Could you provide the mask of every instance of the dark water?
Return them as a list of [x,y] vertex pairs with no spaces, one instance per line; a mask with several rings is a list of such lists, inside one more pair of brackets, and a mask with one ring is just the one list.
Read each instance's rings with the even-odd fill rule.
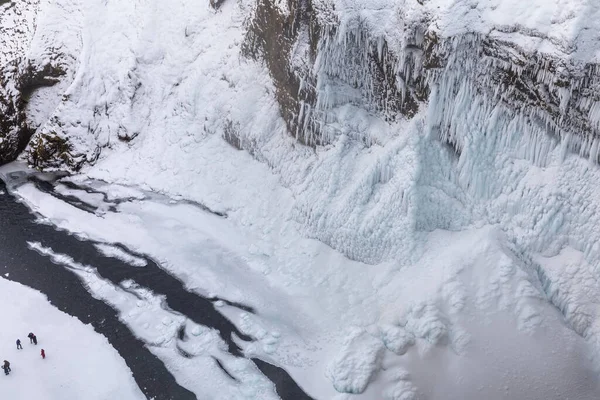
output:
[[[138,285],[166,297],[166,307],[184,315],[198,324],[217,329],[233,356],[243,357],[241,350],[233,340],[234,335],[246,341],[254,340],[240,332],[232,323],[216,310],[213,303],[216,299],[209,299],[188,291],[181,282],[161,269],[152,259],[136,254],[146,260],[147,266],[143,268],[135,268],[119,260],[107,257],[98,252],[92,241],[82,239],[48,225],[36,223],[36,217],[27,207],[16,200],[6,189],[5,183],[0,180],[0,237],[0,274],[10,273],[8,278],[43,292],[57,308],[93,326],[96,331],[104,335],[125,360],[140,388],[148,398],[185,400],[196,398],[194,394],[177,384],[174,378],[159,359],[152,355],[143,341],[135,337],[124,324],[119,321],[115,310],[90,295],[75,274],[52,263],[48,257],[39,254],[28,247],[27,242],[39,242],[42,246],[51,248],[54,252],[69,255],[75,262],[95,267],[101,277],[117,285],[126,280],[132,280]],[[286,371],[260,360],[253,360],[258,367],[274,384],[278,393],[283,400],[295,400],[312,399],[293,380]],[[38,188],[87,211],[94,212],[95,207],[72,197],[59,195],[53,191],[53,183],[37,180],[33,180]],[[215,358],[216,364],[229,378],[234,379],[224,368],[219,360]],[[179,340],[185,340],[185,326],[179,329]],[[233,305],[254,313],[251,308],[238,304]],[[182,351],[182,357],[194,357]]]

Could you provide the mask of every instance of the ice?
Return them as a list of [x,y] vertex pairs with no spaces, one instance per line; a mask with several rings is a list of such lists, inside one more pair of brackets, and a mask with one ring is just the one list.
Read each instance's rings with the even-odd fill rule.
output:
[[95,189],[101,192],[105,192],[108,200],[131,199],[135,199],[140,200],[145,198],[146,196],[142,191],[127,187],[118,185],[104,185],[97,187]]
[[[280,228],[276,236],[265,234],[254,225],[239,225],[230,218],[223,219],[188,205],[156,204],[151,201],[121,204],[116,212],[108,212],[101,218],[77,209],[36,190],[32,185],[24,185],[17,190],[28,204],[62,228],[75,232],[87,232],[93,240],[112,239],[161,261],[161,266],[182,278],[194,290],[241,302],[260,310],[259,315],[249,315],[227,305],[218,308],[242,330],[258,339],[245,350],[281,365],[316,398],[333,398],[340,391],[359,393],[365,399],[417,397],[442,398],[465,392],[467,398],[477,398],[476,390],[485,381],[485,392],[493,398],[508,385],[516,398],[527,397],[539,392],[551,397],[576,392],[584,398],[596,398],[594,360],[587,358],[597,336],[586,324],[578,325],[582,314],[568,315],[567,321],[588,333],[585,340],[567,327],[563,316],[548,302],[535,273],[508,248],[512,245],[500,227],[484,226],[456,232],[438,230],[427,235],[414,262],[389,263],[372,266],[352,261],[318,242],[302,239],[298,230]],[[160,326],[162,331],[176,325],[173,316],[148,315],[143,324],[132,324],[134,331]],[[574,301],[591,306],[593,299],[554,296],[556,305]],[[170,229],[190,232],[172,243],[165,240]],[[242,268],[229,269],[227,259],[234,254],[234,259],[247,264]],[[190,363],[190,371],[203,371],[214,366]],[[525,376],[538,386],[522,385],[515,376]],[[204,337],[204,330],[199,327],[188,330],[191,336]],[[216,262],[199,266],[196,256],[206,260],[214,257]],[[265,276],[253,263],[269,268],[274,272]],[[410,379],[397,380],[401,371],[410,371]],[[209,234],[218,246],[211,245],[202,238]],[[156,353],[170,360],[168,351],[162,348]],[[234,228],[238,226],[247,234],[239,237]],[[553,386],[543,390],[543,382],[556,382]],[[181,364],[168,361],[169,369]],[[163,336],[158,330],[156,340]],[[198,385],[195,390],[207,390]]]
[[108,205],[103,202],[104,198],[103,194],[95,193],[91,193],[86,191],[82,189],[71,189],[64,185],[60,184],[55,187],[56,193],[77,198],[88,204],[102,208],[106,209]]
[[116,246],[105,244],[97,244],[96,247],[101,253],[108,257],[113,257],[120,260],[125,262],[135,267],[144,267],[148,264],[143,258],[137,257],[131,254]]
[[[163,361],[169,370],[173,372],[178,383],[192,391],[200,398],[229,399],[277,399],[271,382],[263,376],[249,360],[238,360],[223,351],[225,347],[217,332],[188,321],[186,317],[169,310],[164,305],[164,296],[159,296],[131,281],[125,281],[119,287],[100,277],[93,266],[79,264],[67,255],[57,253],[39,243],[28,243],[31,248],[50,258],[57,264],[70,269],[80,278],[91,295],[106,302],[118,311],[120,319],[131,329],[134,334],[145,342],[150,351]],[[240,384],[235,384],[217,369],[214,364],[213,356],[219,358],[238,379]],[[183,343],[177,340],[178,331],[181,326],[192,331],[194,339]],[[187,352],[191,357],[181,357],[179,348]],[[197,380],[198,371],[202,372],[203,380]]]

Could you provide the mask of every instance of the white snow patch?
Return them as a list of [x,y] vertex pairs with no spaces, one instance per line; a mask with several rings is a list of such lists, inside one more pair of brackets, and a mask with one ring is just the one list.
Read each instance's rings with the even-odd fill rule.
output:
[[[49,304],[45,296],[36,291],[16,283],[0,278],[0,319],[3,323],[0,332],[2,359],[10,361],[12,371],[9,376],[2,376],[2,397],[8,399],[33,399],[66,400],[94,399],[101,400],[110,398],[127,399],[145,399],[125,362],[103,336],[96,334],[92,326],[82,324],[79,320],[61,312]],[[38,337],[38,346],[30,345],[27,335],[32,330]],[[15,342],[18,338],[22,341],[23,350],[17,350]],[[40,351],[43,347],[46,353],[46,359],[41,358]]]
[[144,267],[148,264],[143,258],[137,257],[127,252],[116,246],[107,244],[96,244],[95,247],[104,255],[108,257],[112,257],[118,259],[136,267]]
[[[552,397],[576,393],[583,398],[593,399],[599,390],[591,361],[589,344],[567,327],[561,314],[547,302],[534,272],[509,249],[510,243],[499,227],[470,228],[461,232],[436,231],[426,235],[416,260],[370,266],[350,260],[316,241],[303,239],[290,221],[279,226],[277,233],[256,230],[256,224],[240,225],[234,220],[219,218],[191,205],[146,202],[120,204],[117,211],[95,216],[68,205],[26,184],[17,189],[27,204],[61,228],[77,233],[84,233],[94,240],[118,242],[152,257],[198,292],[243,303],[258,309],[259,316],[249,315],[226,305],[218,309],[245,331],[260,339],[247,348],[248,353],[267,357],[284,367],[315,398],[333,398],[339,391],[363,392],[359,398],[372,399],[426,396],[433,399],[464,395],[464,399],[474,399],[484,393],[489,397],[504,395],[508,385],[514,398],[532,397],[536,392]],[[398,381],[400,371],[409,371],[410,379]],[[273,222],[268,212],[258,223]],[[171,239],[173,231],[179,233],[175,241]],[[350,331],[361,333],[354,336],[346,335]]]
[[347,338],[343,343],[338,357],[333,360],[329,368],[328,373],[334,387],[339,392],[344,393],[359,394],[364,392],[372,376],[380,367],[380,360],[382,356],[383,344],[379,339],[373,337],[363,330],[354,328],[347,333]]

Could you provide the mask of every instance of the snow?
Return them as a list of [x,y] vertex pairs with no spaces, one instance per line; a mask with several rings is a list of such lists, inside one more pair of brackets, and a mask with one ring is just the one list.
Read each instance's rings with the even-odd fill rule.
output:
[[[593,272],[582,253],[572,248],[567,246],[557,255],[550,257],[538,256],[535,261],[539,263],[547,277],[548,285],[546,289],[553,302],[565,315],[572,323],[573,329],[581,335],[591,340],[596,348],[600,347],[599,339],[600,335],[600,302],[595,292],[598,285],[598,277]],[[599,356],[594,354],[595,359]]]
[[4,67],[12,61],[24,56],[34,35],[35,29],[36,15],[39,5],[39,0],[11,2],[0,5],[0,36],[2,39],[2,47],[0,53],[0,67]]
[[600,8],[595,2],[584,0],[536,0],[525,2],[517,0],[473,0],[469,1],[435,0],[424,1],[412,0],[391,1],[387,0],[321,0],[316,2],[318,7],[327,8],[332,2],[335,6],[335,14],[342,27],[350,27],[358,21],[368,26],[374,37],[384,36],[391,39],[401,33],[398,28],[423,19],[443,37],[450,37],[462,35],[466,33],[481,33],[514,43],[528,50],[539,50],[549,53],[560,53],[581,61],[598,61],[599,38],[593,32],[597,27]]
[[[95,298],[105,301],[119,312],[119,319],[129,327],[135,335],[144,341],[152,353],[162,360],[176,378],[177,382],[195,393],[198,398],[225,399],[277,399],[272,383],[258,372],[257,368],[249,360],[237,360],[226,352],[226,347],[215,330],[202,327],[166,307],[164,297],[155,295],[150,291],[140,287],[133,281],[123,281],[119,286],[115,286],[105,279],[100,278],[93,267],[76,263],[67,255],[57,253],[39,243],[29,243],[30,248],[49,257],[57,264],[65,266],[70,269],[81,279],[85,286]],[[213,356],[218,358],[239,381],[234,383],[216,368]],[[192,339],[183,342],[176,339],[181,326],[185,331]],[[181,357],[181,349],[194,357]],[[197,380],[198,372],[202,372],[203,380]]]
[[[343,0],[314,2],[322,22],[333,34],[323,36],[313,71],[316,83],[316,109],[301,105],[299,121],[318,115],[327,145],[313,149],[300,146],[286,131],[274,97],[275,87],[264,66],[240,57],[246,20],[256,6],[251,0],[226,1],[218,12],[198,1],[64,2],[78,11],[69,28],[54,35],[77,66],[65,95],[47,118],[40,131],[69,138],[73,155],[95,161],[70,181],[88,186],[101,194],[59,186],[57,191],[103,207],[97,215],[83,212],[27,184],[16,191],[48,223],[101,243],[105,254],[126,259],[113,243],[147,255],[198,293],[249,304],[260,312],[253,316],[219,302],[216,307],[256,341],[244,349],[285,368],[313,397],[338,399],[485,398],[597,398],[600,345],[598,318],[600,237],[598,139],[559,129],[557,119],[542,109],[511,109],[499,95],[478,90],[495,85],[489,72],[502,67],[518,76],[524,71],[518,62],[536,52],[557,58],[578,77],[584,63],[598,61],[598,6],[592,1],[570,0],[388,1]],[[381,58],[384,38],[396,59],[393,72],[415,77],[422,62],[406,45],[424,41],[418,25],[437,33],[448,64],[423,76],[433,93],[413,118],[386,120],[372,109],[372,78],[367,75],[368,49],[376,49]],[[204,396],[216,389],[193,379],[201,373],[216,379],[213,362],[181,360],[169,339],[181,317],[160,309],[160,300],[139,288],[145,300],[137,314],[132,293],[98,279],[91,266],[76,268],[94,295],[115,306],[135,334],[166,346],[153,349],[182,384]],[[223,393],[243,396],[273,396],[262,376],[243,359],[227,364],[247,381],[238,390],[224,384]],[[560,115],[566,118],[571,96],[586,81],[574,79],[573,87],[561,90],[546,65],[538,65],[539,83],[560,94]],[[472,56],[486,37],[505,43],[516,63]],[[593,127],[598,128],[598,106],[590,96],[577,104]],[[200,326],[191,330],[207,340],[197,351],[217,352],[218,342]],[[232,129],[246,151],[236,150],[221,137]],[[300,35],[293,64],[301,67],[306,35]],[[45,248],[46,254],[73,268],[66,256]],[[36,45],[29,56],[35,59],[43,47]],[[50,22],[59,11],[45,8]]]
[[380,361],[383,351],[383,343],[363,330],[355,329],[351,332],[349,332],[337,357],[331,362],[328,373],[330,379],[337,392],[344,393],[359,394],[364,392],[373,375],[380,369]]
[[112,257],[123,261],[133,266],[138,267],[143,267],[147,265],[147,263],[144,259],[134,256],[129,253],[118,247],[104,244],[97,244],[96,247],[101,253],[108,257]]
[[[137,386],[130,371],[121,357],[105,338],[95,333],[91,326],[83,324],[78,320],[61,312],[49,304],[45,296],[25,286],[0,278],[0,318],[3,322],[0,337],[2,360],[6,359],[10,362],[12,371],[9,376],[2,376],[2,397],[13,399],[51,399],[62,400],[119,398],[120,399],[141,399],[145,398]],[[32,330],[38,338],[38,346],[30,345],[27,335]],[[23,350],[17,350],[15,342],[18,337],[22,341]],[[43,347],[46,353],[46,359],[41,358],[40,351]]]
[[[29,206],[59,227],[101,242],[117,241],[135,251],[149,255],[199,293],[241,302],[259,310],[255,316],[224,305],[218,308],[243,331],[258,341],[243,346],[247,355],[256,355],[282,366],[315,398],[345,399],[343,392],[363,399],[458,398],[505,398],[508,392],[512,398],[596,398],[599,393],[594,332],[582,337],[568,327],[565,321],[577,321],[579,314],[565,316],[552,305],[534,271],[508,248],[510,242],[499,226],[468,227],[459,232],[438,230],[424,235],[415,261],[388,262],[373,266],[350,260],[317,241],[303,238],[291,219],[274,234],[256,224],[268,222],[255,218],[253,226],[237,223],[238,211],[223,219],[195,206],[159,199],[133,200],[119,204],[116,209],[99,216],[79,210],[26,184],[16,190]],[[107,282],[99,282],[90,268],[77,267],[78,274],[86,273],[91,293],[114,305],[137,336],[162,344],[156,352],[181,383],[198,394],[212,393],[210,385],[190,381],[186,374],[214,374],[215,364],[188,362],[173,352],[172,329],[182,317],[164,316],[157,306],[141,313],[129,311],[138,300]],[[266,390],[255,370],[234,370],[248,377],[246,390]],[[563,304],[580,303],[592,308],[597,288],[587,286],[591,297],[561,297]],[[148,327],[159,327],[155,333],[148,337]],[[168,239],[178,232],[176,240]],[[217,339],[211,346],[219,347]]]
[[107,199],[111,201],[125,199],[143,199],[146,197],[142,191],[127,187],[118,185],[112,185],[102,184],[93,188],[96,190],[105,193],[107,197]]

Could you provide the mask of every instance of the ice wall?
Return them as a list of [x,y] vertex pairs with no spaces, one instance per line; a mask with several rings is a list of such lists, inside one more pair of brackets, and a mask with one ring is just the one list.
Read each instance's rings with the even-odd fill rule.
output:
[[[192,55],[205,46],[195,40],[207,30],[197,30],[202,24],[215,25],[217,34],[237,29],[237,40],[215,40],[213,48],[243,60],[252,59],[269,72],[274,98],[288,134],[300,143],[312,147],[330,144],[344,134],[369,146],[383,143],[398,132],[384,128],[414,117],[427,103],[437,105],[431,129],[459,152],[465,147],[453,116],[475,95],[485,103],[481,119],[511,119],[516,128],[498,137],[503,141],[532,140],[532,145],[523,147],[537,153],[540,163],[548,147],[561,143],[564,149],[594,159],[598,150],[598,73],[594,49],[595,39],[586,34],[598,9],[575,0],[568,7],[552,4],[536,14],[537,3],[527,7],[482,3],[467,8],[439,0],[423,3],[411,0],[370,2],[333,0],[208,2],[199,6],[182,0],[173,9],[188,10],[188,15],[175,14],[159,21],[155,11],[161,8],[148,1],[127,5],[62,1],[61,7],[45,5],[45,18],[36,34],[37,42],[46,43],[46,52],[36,44],[29,55],[36,66],[55,57],[79,60],[51,64],[77,77],[58,110],[54,118],[42,113],[51,123],[40,128],[30,152],[30,161],[41,167],[58,166],[66,162],[75,168],[97,159],[102,149],[117,141],[129,142],[152,125],[152,93],[162,89],[162,99],[180,97],[177,75],[184,69],[193,79],[200,61],[180,56],[186,50]],[[259,117],[225,115],[231,112],[204,117],[220,120],[201,129],[220,134],[233,146],[251,151],[259,160],[279,120],[259,121]],[[166,58],[175,67],[171,74],[159,73],[155,81],[148,73]],[[232,86],[227,69],[234,64],[223,63],[220,79]],[[82,121],[69,117],[71,109],[90,114]],[[163,36],[159,38],[147,27],[151,21]],[[124,25],[126,19],[137,21],[137,25]],[[64,150],[44,152],[54,146]],[[247,107],[240,100],[234,107]],[[68,41],[66,31],[76,38]],[[186,105],[190,97],[179,100]]]

